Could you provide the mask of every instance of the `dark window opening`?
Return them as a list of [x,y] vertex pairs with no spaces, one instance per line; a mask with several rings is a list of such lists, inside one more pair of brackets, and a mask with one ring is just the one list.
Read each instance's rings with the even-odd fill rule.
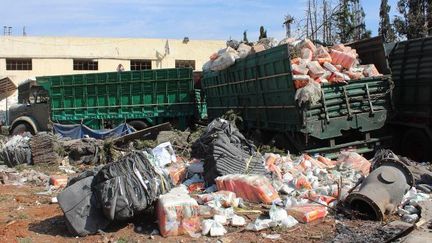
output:
[[131,71],[138,70],[143,70],[152,69],[151,60],[131,60],[130,63],[130,69]]
[[6,59],[6,70],[32,70],[32,59]]
[[98,61],[90,60],[73,60],[73,70],[98,70]]
[[195,60],[175,60],[175,67],[178,68],[193,68],[191,69],[195,70]]

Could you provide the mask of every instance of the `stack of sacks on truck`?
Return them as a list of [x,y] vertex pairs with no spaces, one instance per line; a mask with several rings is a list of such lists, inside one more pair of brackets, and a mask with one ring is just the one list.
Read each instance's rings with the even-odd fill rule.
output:
[[209,58],[210,60],[202,66],[203,71],[218,71],[223,70],[234,64],[237,59],[244,58],[253,53],[258,53],[266,50],[276,46],[277,42],[272,38],[261,38],[258,42],[254,43],[239,43],[235,41],[227,41],[227,48],[220,49],[218,52],[212,54]]
[[307,39],[301,40],[292,40],[287,44],[301,54],[291,59],[291,64],[293,75],[294,85],[296,89],[302,88],[310,82],[314,81],[320,83],[345,83],[350,80],[356,80],[369,77],[381,76],[374,64],[360,65],[356,50],[343,44],[339,44],[329,47],[325,47],[321,45],[316,45],[311,41]]
[[[314,81],[321,84],[328,83],[345,83],[351,80],[357,80],[369,77],[381,76],[374,64],[360,65],[356,50],[348,46],[342,44],[338,44],[330,47],[326,47],[321,45],[315,45],[310,39],[298,40],[291,38],[287,38],[280,42],[279,45],[289,45],[291,52],[291,65],[293,76],[294,85],[297,90],[304,87],[310,82]],[[241,42],[236,48],[228,47],[220,50],[210,56],[210,60],[204,64],[203,71],[218,71],[226,69],[235,63],[237,59],[244,58],[251,54],[261,52],[273,46],[265,46],[259,43],[252,46]]]

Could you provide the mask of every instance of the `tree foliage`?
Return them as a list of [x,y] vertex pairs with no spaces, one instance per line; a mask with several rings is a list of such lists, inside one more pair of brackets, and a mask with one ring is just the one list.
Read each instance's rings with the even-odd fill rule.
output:
[[248,44],[249,42],[247,36],[247,32],[246,29],[243,33],[243,43]]
[[389,13],[391,8],[388,3],[388,0],[381,0],[380,13],[379,12],[380,18],[380,22],[378,32],[379,35],[383,36],[384,40],[387,42],[391,42],[395,41],[396,35],[393,26],[391,25]]
[[259,40],[265,38],[267,38],[267,32],[262,25],[260,28],[260,31]]
[[397,7],[399,12],[402,16],[395,16],[394,23],[395,28],[397,33],[399,37],[404,38],[411,39],[425,37],[428,32],[428,24],[430,27],[431,23],[428,21],[432,18],[430,15],[431,11],[430,10],[432,4],[432,0],[398,0]]
[[339,40],[343,43],[351,41],[359,40],[365,38],[370,37],[372,31],[366,30],[365,19],[365,13],[363,8],[359,0],[340,0],[339,5],[339,9],[334,15],[335,20],[338,31]]

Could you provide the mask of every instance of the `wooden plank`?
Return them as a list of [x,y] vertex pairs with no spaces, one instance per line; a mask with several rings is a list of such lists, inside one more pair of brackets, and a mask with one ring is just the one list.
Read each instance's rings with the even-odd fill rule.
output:
[[160,124],[137,131],[133,133],[122,136],[113,140],[113,143],[118,146],[126,143],[133,140],[138,139],[155,139],[157,135],[160,131],[167,131],[172,129],[171,124],[168,122]]

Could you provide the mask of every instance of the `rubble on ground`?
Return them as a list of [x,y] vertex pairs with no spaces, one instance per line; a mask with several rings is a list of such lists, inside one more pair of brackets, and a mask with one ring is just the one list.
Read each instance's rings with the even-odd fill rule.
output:
[[103,140],[99,140],[94,138],[84,138],[82,139],[66,139],[61,141],[61,144],[69,158],[69,162],[72,164],[89,164],[94,165],[99,163],[101,159],[103,148]]
[[46,174],[35,170],[30,168],[19,171],[17,169],[13,168],[9,168],[3,165],[0,165],[0,184],[17,185],[29,184],[34,185],[44,186],[48,185],[49,179],[50,179],[49,175]]
[[64,156],[58,152],[63,149],[59,143],[58,138],[53,134],[45,132],[40,132],[31,138],[30,143],[33,164],[45,163],[52,164],[58,164],[61,159]]
[[[243,136],[232,122],[217,118],[209,124],[195,140],[191,141],[189,132],[166,131],[160,132],[154,147],[137,150],[121,150],[121,158],[112,158],[114,162],[103,165],[106,141],[85,138],[76,140],[59,139],[47,134],[38,134],[32,138],[14,136],[0,148],[10,153],[20,152],[24,146],[15,146],[20,143],[27,144],[30,153],[31,163],[51,165],[63,157],[56,165],[61,173],[42,173],[32,169],[32,165],[26,165],[22,171],[4,165],[0,167],[0,182],[4,184],[21,185],[25,184],[45,186],[46,191],[40,193],[50,194],[62,190],[51,202],[58,203],[64,213],[66,224],[72,234],[82,236],[99,232],[107,228],[112,222],[129,221],[147,210],[154,211],[159,234],[165,237],[184,235],[188,237],[221,237],[232,232],[245,231],[261,232],[263,239],[278,239],[279,230],[289,230],[300,225],[324,221],[329,218],[336,221],[336,241],[359,240],[366,233],[352,224],[370,226],[368,239],[389,239],[406,230],[422,218],[422,203],[430,201],[431,176],[429,164],[420,164],[398,156],[388,150],[379,150],[373,159],[369,160],[352,150],[342,150],[336,160],[332,160],[318,154],[313,155],[303,154],[297,156],[272,153],[261,154],[254,144]],[[387,194],[397,198],[390,201],[394,207],[385,206],[386,212],[381,220],[401,223],[396,226],[384,225],[380,222],[363,221],[364,212],[349,201],[355,195],[361,193],[374,200],[369,194],[363,192],[365,183],[380,176],[390,182],[393,178],[382,171],[389,160],[395,163],[395,172],[408,173],[406,185]],[[383,184],[377,183],[372,186],[375,191],[384,191],[398,183]],[[34,138],[42,144],[31,144]],[[64,149],[54,149],[57,143]],[[379,235],[380,230],[385,230],[385,234]]]
[[5,144],[1,144],[0,153],[0,160],[10,167],[16,166],[20,164],[32,164],[31,155],[31,151],[30,144],[31,134],[24,134],[22,135],[17,135],[8,140]]

